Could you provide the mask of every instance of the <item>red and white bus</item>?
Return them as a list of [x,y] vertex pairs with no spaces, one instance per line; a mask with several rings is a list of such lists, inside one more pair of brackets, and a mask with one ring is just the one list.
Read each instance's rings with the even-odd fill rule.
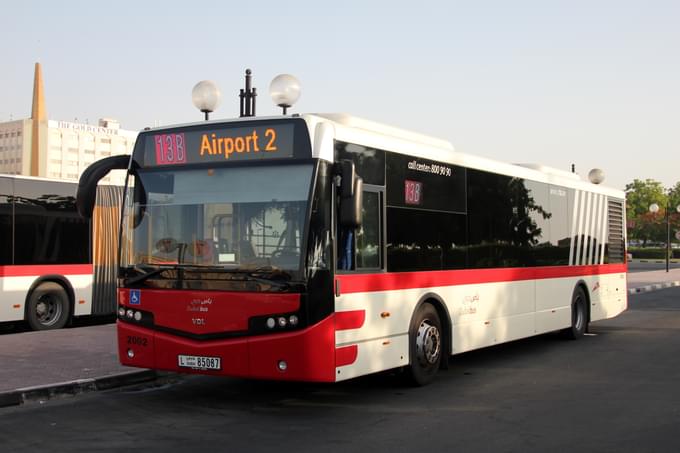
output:
[[113,315],[116,311],[115,282],[116,274],[117,230],[120,223],[121,187],[103,186],[99,188],[97,205],[91,223],[78,215],[75,202],[76,183],[30,177],[0,175],[0,289],[2,296],[0,303],[0,322],[26,321],[33,330],[61,329],[73,316],[94,315]]
[[585,334],[589,322],[616,316],[627,308],[623,192],[584,181],[574,174],[533,166],[511,165],[456,152],[448,142],[345,115],[335,114],[211,121],[142,131],[130,159],[113,158],[93,164],[80,181],[79,209],[87,214],[93,184],[111,168],[129,169],[122,224],[118,302],[118,336],[120,360],[124,365],[182,372],[270,379],[334,382],[394,368],[406,367],[417,384],[429,383],[439,368],[447,366],[447,356],[560,329],[573,339]]

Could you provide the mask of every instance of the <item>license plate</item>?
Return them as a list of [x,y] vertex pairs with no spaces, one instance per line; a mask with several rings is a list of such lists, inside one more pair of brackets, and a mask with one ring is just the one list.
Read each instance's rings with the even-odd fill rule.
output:
[[221,370],[221,358],[217,357],[196,356],[188,355],[178,355],[178,363],[179,367],[189,368],[193,369],[204,370]]

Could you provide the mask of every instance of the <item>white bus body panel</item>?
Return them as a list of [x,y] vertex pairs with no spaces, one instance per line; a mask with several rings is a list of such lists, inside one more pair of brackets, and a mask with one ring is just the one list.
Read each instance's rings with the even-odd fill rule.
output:
[[[591,321],[615,317],[627,308],[626,273],[608,274],[534,280],[489,283],[343,294],[335,300],[336,312],[365,310],[365,321],[362,328],[335,332],[336,347],[358,345],[357,359],[353,364],[337,368],[337,381],[407,365],[409,361],[409,326],[418,302],[431,295],[435,295],[443,301],[451,319],[451,353],[456,354],[566,328],[571,325],[571,304],[573,291],[579,283],[585,284],[590,302]],[[442,319],[442,324],[446,325],[448,319]]]
[[[29,290],[34,284],[40,276],[36,275],[29,276],[18,276],[0,277],[0,290],[2,293],[2,300],[0,304],[0,322],[24,320],[25,310],[25,306]],[[60,275],[71,285],[75,296],[73,316],[87,315],[91,314],[92,300],[92,274],[75,274],[73,275]]]

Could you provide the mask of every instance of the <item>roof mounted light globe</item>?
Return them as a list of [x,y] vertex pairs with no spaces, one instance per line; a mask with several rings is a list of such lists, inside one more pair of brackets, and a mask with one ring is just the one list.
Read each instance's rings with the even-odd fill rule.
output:
[[274,104],[282,108],[283,110],[283,114],[286,115],[287,109],[295,104],[299,98],[301,93],[301,88],[300,83],[297,78],[289,74],[280,74],[274,78],[270,84],[269,90]]
[[213,81],[205,80],[197,83],[192,90],[192,101],[195,107],[205,114],[205,120],[208,120],[208,114],[217,108],[221,99],[221,92],[218,86]]
[[598,168],[591,169],[588,175],[590,182],[594,184],[600,184],[604,181],[605,177],[603,170],[602,170]]

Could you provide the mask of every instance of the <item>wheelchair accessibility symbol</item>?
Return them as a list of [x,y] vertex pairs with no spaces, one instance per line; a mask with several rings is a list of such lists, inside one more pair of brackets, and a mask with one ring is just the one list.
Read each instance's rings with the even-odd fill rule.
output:
[[130,299],[129,301],[130,305],[140,305],[141,303],[141,291],[139,290],[130,290]]

